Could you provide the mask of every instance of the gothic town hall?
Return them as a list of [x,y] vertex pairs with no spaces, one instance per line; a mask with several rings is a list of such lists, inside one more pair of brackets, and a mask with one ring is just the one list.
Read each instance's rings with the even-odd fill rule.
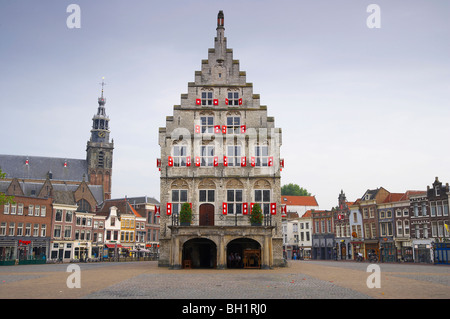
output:
[[[157,161],[160,172],[161,233],[159,266],[173,269],[186,268],[270,268],[284,265],[282,253],[282,239],[280,177],[283,161],[280,157],[281,129],[275,127],[274,118],[267,116],[267,107],[260,104],[260,95],[253,93],[253,84],[246,82],[246,72],[239,70],[239,61],[233,59],[233,50],[227,47],[227,40],[224,34],[224,13],[219,11],[214,48],[208,49],[208,59],[201,61],[201,71],[195,71],[195,82],[188,82],[188,94],[181,94],[181,104],[173,106],[173,115],[166,117],[166,126],[159,129],[159,142],[161,154]],[[255,204],[259,204],[263,213],[263,222],[256,227],[250,223],[249,214]],[[192,220],[187,225],[180,223],[180,209],[187,202],[192,212]]]

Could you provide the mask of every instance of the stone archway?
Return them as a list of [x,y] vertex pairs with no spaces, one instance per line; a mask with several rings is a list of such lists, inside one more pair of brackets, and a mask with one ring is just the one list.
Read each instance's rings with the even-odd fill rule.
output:
[[238,238],[229,242],[227,246],[227,268],[261,268],[262,261],[261,254],[261,246],[259,242],[253,239],[247,238]]
[[217,264],[217,247],[215,243],[211,240],[206,238],[195,238],[187,241],[183,244],[182,257],[182,264],[184,265],[189,264],[193,268],[216,268]]

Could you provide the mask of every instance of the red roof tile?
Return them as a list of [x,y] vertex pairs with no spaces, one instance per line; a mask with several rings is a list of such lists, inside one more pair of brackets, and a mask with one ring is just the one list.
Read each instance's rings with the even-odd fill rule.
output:
[[281,204],[293,206],[319,206],[316,200],[315,196],[286,196],[282,195],[281,198]]

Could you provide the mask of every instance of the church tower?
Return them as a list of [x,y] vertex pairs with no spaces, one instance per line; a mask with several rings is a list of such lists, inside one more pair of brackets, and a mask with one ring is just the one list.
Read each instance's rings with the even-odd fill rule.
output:
[[111,198],[111,190],[112,166],[114,143],[110,141],[109,118],[106,114],[105,109],[106,100],[103,94],[103,88],[105,84],[102,80],[102,86],[101,97],[98,98],[98,110],[96,116],[94,114],[90,140],[87,143],[87,150],[88,180],[91,185],[103,185],[104,200]]
[[[253,93],[253,84],[246,81],[246,72],[239,69],[239,61],[233,58],[233,50],[227,47],[227,39],[224,35],[224,15],[221,10],[218,15],[214,47],[208,50],[208,58],[201,61],[201,70],[195,72],[194,82],[188,82],[188,92],[181,95],[181,104],[173,106],[173,114],[166,117],[165,127],[159,128],[159,144],[161,148],[161,158],[156,161],[161,174],[160,182],[161,228],[159,265],[176,269],[183,267],[229,268],[238,266],[227,261],[230,254],[241,256],[244,268],[268,268],[283,265],[281,217],[280,163],[281,129],[275,127],[274,118],[267,115],[267,107],[260,104],[260,95]],[[185,203],[189,203],[192,210],[192,221],[188,227],[179,223],[180,208]],[[262,224],[257,226],[251,224],[249,215],[255,203],[259,205],[264,215]]]

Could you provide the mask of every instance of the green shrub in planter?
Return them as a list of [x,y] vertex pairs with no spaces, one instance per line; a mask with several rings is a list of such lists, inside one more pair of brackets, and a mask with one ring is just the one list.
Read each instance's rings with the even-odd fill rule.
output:
[[250,221],[252,225],[261,225],[263,220],[263,216],[260,205],[256,203],[253,206],[253,207],[250,214]]
[[190,224],[192,220],[192,211],[190,205],[190,203],[183,203],[181,207],[180,214],[180,221],[181,225],[190,225]]

